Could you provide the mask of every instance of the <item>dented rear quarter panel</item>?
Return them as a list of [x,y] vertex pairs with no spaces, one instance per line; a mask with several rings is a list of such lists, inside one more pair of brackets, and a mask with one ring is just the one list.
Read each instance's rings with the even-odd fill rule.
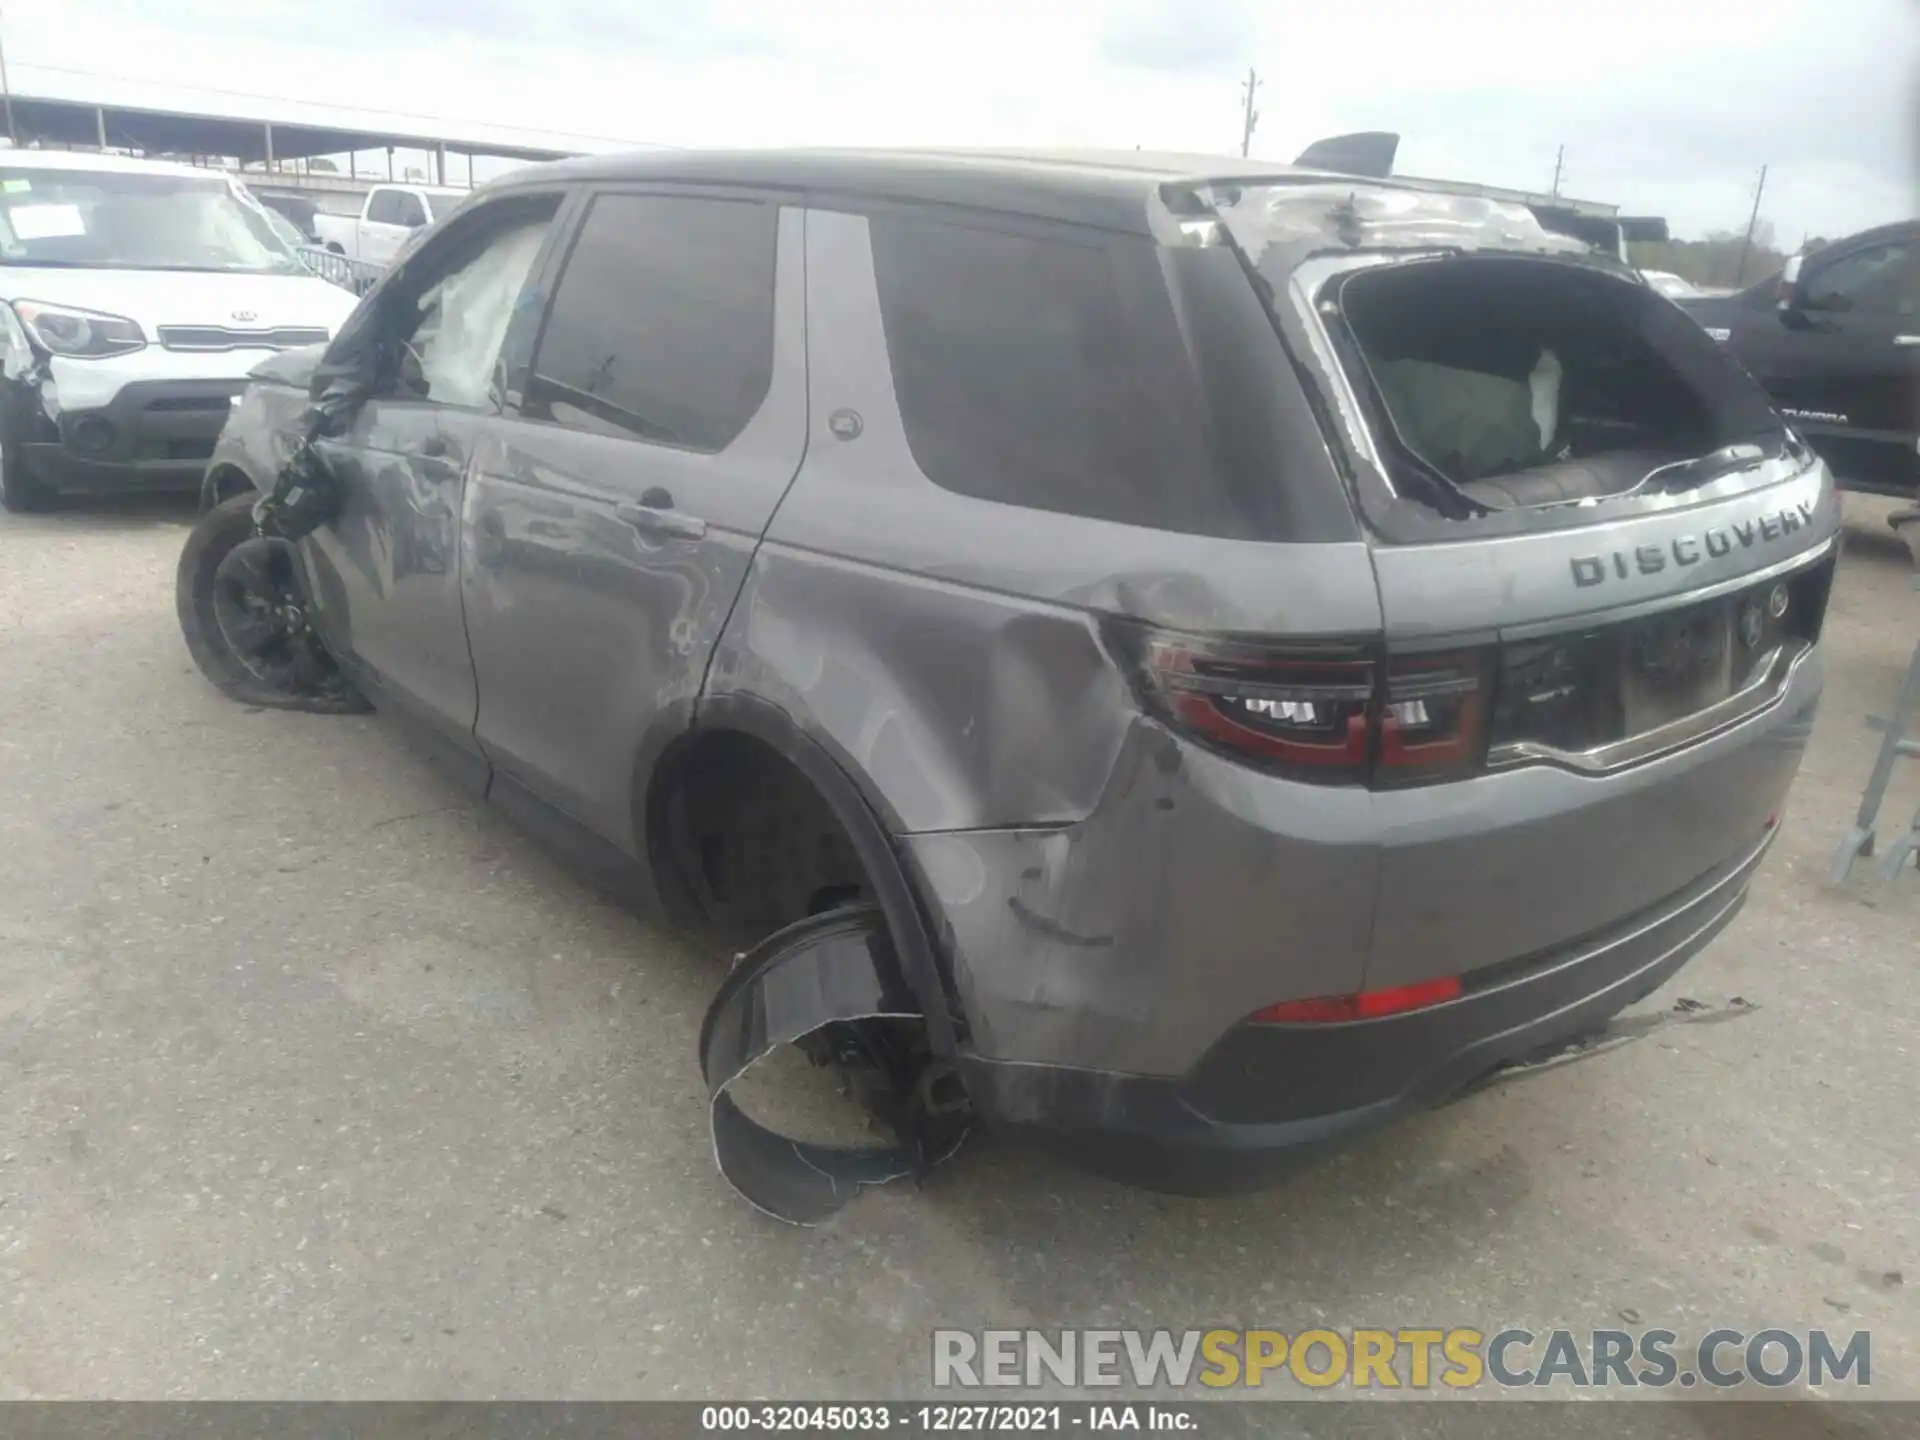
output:
[[[1789,786],[1820,684],[1816,656],[1778,706],[1712,741],[1633,772],[1594,779],[1543,768],[1397,793],[1304,784],[1258,771],[1191,744],[1143,713],[1102,635],[1106,616],[1174,629],[1311,639],[1385,636],[1391,647],[1489,643],[1507,634],[1617,619],[1746,582],[1831,544],[1838,506],[1823,467],[1783,462],[1688,498],[1535,533],[1410,545],[1354,539],[1302,545],[1229,541],[1143,529],[971,499],[934,486],[913,461],[893,391],[864,218],[813,211],[808,220],[810,438],[805,462],[758,551],[710,672],[709,694],[748,693],[777,702],[863,785],[918,881],[979,1056],[1137,1074],[1180,1075],[1247,1014],[1283,998],[1344,993],[1471,969],[1562,945],[1654,905],[1756,842]],[[857,437],[836,438],[828,418],[857,412]]]
[[[918,877],[980,1054],[1127,1069],[1179,1069],[1225,1027],[1275,994],[1347,990],[1358,978],[1375,895],[1367,795],[1277,781],[1196,750],[1143,715],[1102,637],[1100,615],[1120,615],[1179,630],[1321,636],[1377,634],[1381,617],[1365,543],[1266,544],[1169,533],[971,499],[934,486],[913,462],[895,402],[863,217],[814,211],[808,215],[810,435],[806,461],[761,544],[710,669],[707,695],[749,694],[777,704],[857,779]],[[828,418],[851,408],[863,421],[856,440],[836,439]],[[1286,940],[1248,917],[1286,915]]]

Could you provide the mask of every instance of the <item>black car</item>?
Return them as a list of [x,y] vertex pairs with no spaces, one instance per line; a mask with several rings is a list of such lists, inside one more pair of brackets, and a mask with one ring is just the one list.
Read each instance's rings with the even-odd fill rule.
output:
[[1865,231],[1789,263],[1786,272],[1731,296],[1688,300],[1681,303],[1764,384],[1781,411],[1827,461],[1842,488],[1911,499],[1920,487],[1920,220]]

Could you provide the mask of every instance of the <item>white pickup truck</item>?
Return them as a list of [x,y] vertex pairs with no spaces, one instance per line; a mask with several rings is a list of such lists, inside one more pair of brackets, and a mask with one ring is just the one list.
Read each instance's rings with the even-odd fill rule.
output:
[[313,225],[321,243],[327,250],[379,266],[390,263],[406,242],[419,229],[443,217],[468,196],[469,191],[404,184],[383,184],[370,188],[359,216],[316,214]]

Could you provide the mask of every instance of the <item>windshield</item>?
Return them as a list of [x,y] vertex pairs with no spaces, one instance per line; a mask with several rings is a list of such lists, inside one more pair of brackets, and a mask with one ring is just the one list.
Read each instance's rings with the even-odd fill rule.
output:
[[298,247],[307,243],[305,238],[294,224],[278,212],[271,209],[262,209],[261,214],[274,234],[288,247]]
[[84,170],[17,169],[0,166],[0,262],[9,265],[263,273],[302,273],[302,266],[262,211],[242,203],[231,192],[224,177]]

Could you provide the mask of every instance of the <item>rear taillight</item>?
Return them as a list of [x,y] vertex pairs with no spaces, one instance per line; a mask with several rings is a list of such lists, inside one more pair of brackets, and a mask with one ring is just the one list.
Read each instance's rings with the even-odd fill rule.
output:
[[1490,653],[1476,651],[1389,658],[1374,784],[1401,785],[1453,778],[1479,770],[1486,756]]
[[1139,682],[1144,702],[1163,719],[1209,745],[1267,769],[1321,783],[1371,784],[1375,789],[1431,782],[1473,773],[1485,762],[1491,659],[1484,651],[1397,656],[1366,645],[1290,646],[1182,635],[1127,626],[1113,631]]
[[1146,643],[1145,672],[1172,719],[1216,745],[1284,767],[1303,769],[1329,780],[1360,778],[1369,753],[1369,713],[1375,686],[1373,661],[1361,654],[1283,652],[1231,642],[1207,642],[1157,635]]

